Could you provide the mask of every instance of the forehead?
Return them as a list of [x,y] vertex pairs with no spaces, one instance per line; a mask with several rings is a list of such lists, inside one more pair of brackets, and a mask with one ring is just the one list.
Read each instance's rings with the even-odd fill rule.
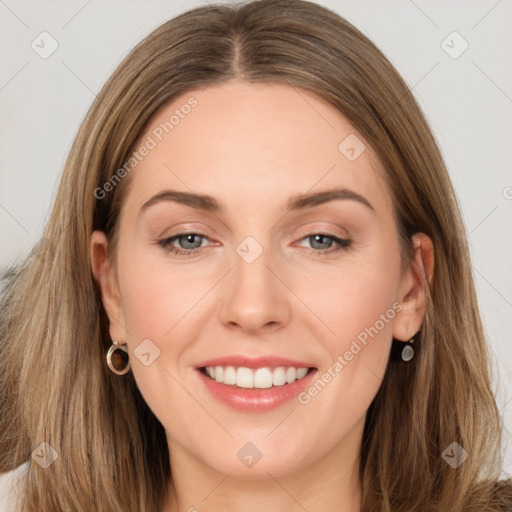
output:
[[140,202],[165,188],[191,191],[215,196],[224,204],[249,206],[248,200],[258,197],[281,202],[291,194],[337,186],[347,187],[369,198],[377,209],[390,208],[390,199],[380,173],[380,164],[375,154],[354,127],[334,108],[309,91],[277,83],[253,84],[236,81],[188,91],[163,107],[154,115],[135,149],[147,147],[131,174],[133,195]]

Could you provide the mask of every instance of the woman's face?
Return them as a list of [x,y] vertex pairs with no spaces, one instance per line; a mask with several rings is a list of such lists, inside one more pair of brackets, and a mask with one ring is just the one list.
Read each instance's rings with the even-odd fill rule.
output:
[[[195,461],[221,472],[252,478],[285,475],[329,457],[351,457],[357,455],[367,409],[379,389],[386,367],[392,337],[408,340],[406,326],[417,329],[399,310],[412,282],[409,274],[401,275],[398,239],[389,191],[377,171],[379,164],[372,150],[341,115],[308,92],[277,84],[254,85],[235,81],[184,94],[157,113],[138,147],[137,162],[128,176],[131,181],[121,208],[119,237],[114,268],[105,267],[115,286],[110,288],[103,283],[103,299],[111,321],[110,332],[114,340],[128,345],[133,374],[144,398],[166,430],[170,444]],[[224,368],[213,373],[215,381],[200,370],[206,366]],[[298,372],[289,368],[314,368],[293,384]],[[98,233],[92,243],[104,243]]]

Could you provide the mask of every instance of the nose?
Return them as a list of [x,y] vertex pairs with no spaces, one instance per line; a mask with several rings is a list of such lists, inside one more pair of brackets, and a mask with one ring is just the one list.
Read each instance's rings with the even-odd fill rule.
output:
[[221,320],[229,329],[237,329],[248,334],[271,333],[281,328],[289,322],[290,317],[289,290],[284,283],[286,279],[276,262],[272,260],[271,254],[264,250],[255,261],[249,263],[236,253],[234,259],[234,267],[222,285],[220,315]]

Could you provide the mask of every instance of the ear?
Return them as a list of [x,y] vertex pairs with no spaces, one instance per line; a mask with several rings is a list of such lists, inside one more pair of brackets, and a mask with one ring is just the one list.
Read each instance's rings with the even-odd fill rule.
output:
[[109,261],[108,254],[108,241],[106,235],[101,231],[93,231],[91,238],[90,247],[92,271],[101,291],[101,297],[104,308],[108,316],[110,325],[109,330],[112,341],[125,342],[127,333],[125,327],[125,321],[121,304],[120,296],[114,269],[112,267]]
[[412,336],[420,330],[426,312],[427,280],[431,287],[433,282],[434,262],[434,255],[433,244],[430,238],[423,233],[417,233],[412,236],[412,240],[415,251],[413,260],[402,276],[399,290],[398,301],[402,304],[402,309],[397,315],[393,324],[393,337],[398,340],[406,341],[410,340]]

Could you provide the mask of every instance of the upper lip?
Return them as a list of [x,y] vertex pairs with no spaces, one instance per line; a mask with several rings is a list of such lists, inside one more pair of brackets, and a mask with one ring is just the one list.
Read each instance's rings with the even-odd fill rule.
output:
[[195,367],[198,368],[217,366],[229,366],[253,368],[272,367],[278,367],[313,368],[315,367],[307,362],[294,360],[275,356],[269,356],[249,357],[241,355],[231,355],[207,360],[202,362]]

